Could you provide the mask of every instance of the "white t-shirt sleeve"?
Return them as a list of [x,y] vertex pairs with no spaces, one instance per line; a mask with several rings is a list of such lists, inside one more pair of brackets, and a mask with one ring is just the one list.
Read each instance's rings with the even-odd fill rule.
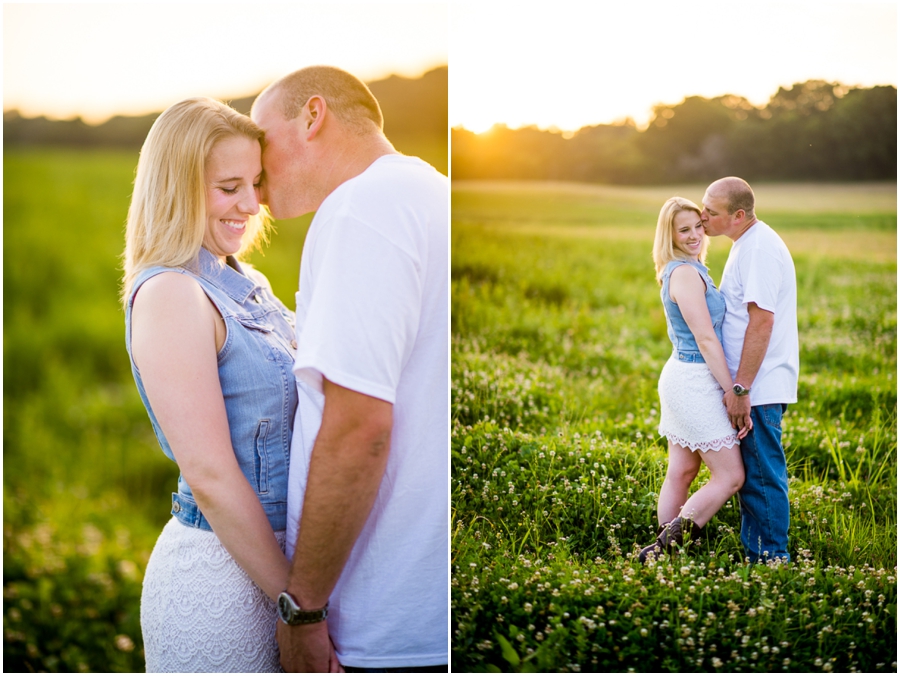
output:
[[401,371],[410,354],[418,329],[422,292],[420,274],[414,257],[368,225],[352,218],[345,217],[328,222],[316,242],[314,274],[310,277],[314,282],[303,327],[298,327],[298,349],[294,366],[295,375],[318,391],[322,392],[322,378],[363,394],[394,403]]
[[754,302],[759,308],[774,313],[783,279],[784,269],[777,257],[759,248],[753,248],[743,253],[740,259],[740,276],[743,281],[743,295],[740,301],[745,305]]

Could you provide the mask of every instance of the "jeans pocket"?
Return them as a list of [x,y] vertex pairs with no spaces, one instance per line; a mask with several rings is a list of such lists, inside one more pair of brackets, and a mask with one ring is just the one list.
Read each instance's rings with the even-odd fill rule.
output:
[[767,425],[781,431],[782,427],[783,411],[783,404],[770,404],[762,406],[763,417]]

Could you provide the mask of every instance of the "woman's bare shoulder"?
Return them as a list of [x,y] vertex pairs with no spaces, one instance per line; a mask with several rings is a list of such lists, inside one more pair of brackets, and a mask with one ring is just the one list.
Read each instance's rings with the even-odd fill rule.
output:
[[670,290],[670,296],[674,302],[678,302],[679,295],[684,300],[695,294],[702,297],[706,290],[706,285],[699,271],[691,265],[685,262],[685,264],[677,266],[671,273]]
[[158,273],[143,283],[135,296],[133,304],[133,312],[140,314],[148,314],[157,317],[169,317],[183,319],[193,317],[198,319],[208,312],[210,305],[200,284],[189,275],[174,271]]

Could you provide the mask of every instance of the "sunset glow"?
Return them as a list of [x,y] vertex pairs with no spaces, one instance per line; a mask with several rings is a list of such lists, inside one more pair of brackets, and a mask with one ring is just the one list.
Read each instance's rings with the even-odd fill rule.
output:
[[170,3],[46,4],[5,3],[3,9],[3,110],[17,109],[25,116],[45,115],[60,118],[79,116],[96,123],[114,114],[143,114],[160,110],[184,97],[203,95],[219,98],[236,98],[255,94],[271,81],[305,65],[327,64],[345,68],[368,82],[396,74],[414,78],[448,62],[447,4],[442,2],[416,3],[296,3],[287,4]]
[[480,132],[499,122],[514,128],[530,125],[567,130],[632,118],[640,127],[648,122],[654,103],[676,104],[691,94],[710,98],[729,93],[741,96],[760,107],[780,88],[815,78],[852,85],[897,84],[897,7],[895,2],[784,1],[746,4],[691,1],[680,3],[645,2],[638,5],[560,2],[552,3],[552,11],[533,5],[515,6],[503,3],[452,3],[451,8],[451,124]]

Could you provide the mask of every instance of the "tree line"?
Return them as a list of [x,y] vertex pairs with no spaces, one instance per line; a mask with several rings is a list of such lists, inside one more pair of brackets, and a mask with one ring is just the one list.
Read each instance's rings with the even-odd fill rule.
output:
[[[383,80],[367,83],[381,106],[385,121],[385,134],[397,145],[440,142],[446,145],[448,121],[448,68],[444,66],[430,71],[418,78],[409,78],[393,75]],[[3,140],[6,147],[38,146],[111,147],[140,149],[150,128],[161,111],[141,116],[114,116],[100,125],[91,125],[78,118],[67,120],[54,120],[43,116],[32,118],[22,117],[17,110],[4,111]],[[255,95],[227,101],[240,113],[249,114]]]
[[459,127],[451,131],[452,178],[457,179],[518,179],[579,181],[615,184],[653,184],[710,180],[722,175],[739,175],[749,180],[830,181],[889,180],[897,178],[897,90],[895,86],[853,87],[817,79],[782,88],[760,109],[741,96],[727,95],[709,99],[693,95],[674,105],[662,104],[655,106],[647,129],[639,131],[633,121],[585,127],[570,135],[531,127],[514,130],[498,124],[482,135]]

